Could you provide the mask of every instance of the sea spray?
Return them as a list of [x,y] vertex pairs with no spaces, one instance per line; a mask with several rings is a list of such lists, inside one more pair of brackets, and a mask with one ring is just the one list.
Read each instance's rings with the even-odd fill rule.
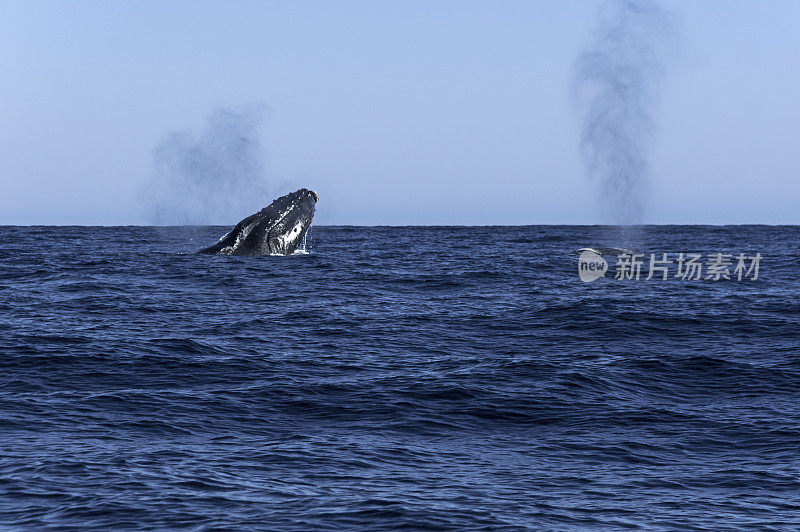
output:
[[187,130],[169,133],[154,150],[154,175],[143,195],[148,218],[154,225],[230,224],[248,213],[260,210],[269,199],[267,183],[264,175],[259,134],[265,112],[264,106],[253,104],[217,109],[208,116],[204,129],[197,136]]
[[[647,201],[648,177],[647,149],[652,143],[655,105],[665,70],[665,53],[677,36],[675,17],[653,0],[614,0],[603,5],[600,11],[598,24],[590,44],[579,56],[574,64],[573,96],[581,121],[581,149],[590,178],[598,187],[601,206],[606,214],[606,219],[620,225],[638,224],[642,222]],[[627,240],[631,238],[629,229],[621,236]]]

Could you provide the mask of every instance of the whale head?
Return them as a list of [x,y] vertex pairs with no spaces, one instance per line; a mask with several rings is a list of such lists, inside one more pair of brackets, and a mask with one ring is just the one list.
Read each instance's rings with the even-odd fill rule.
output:
[[267,236],[267,245],[269,254],[276,254],[287,255],[293,253],[300,245],[313,221],[318,196],[314,191],[303,188],[297,191],[277,199],[270,207],[275,207],[279,212],[274,222],[270,225]]
[[215,253],[235,255],[288,255],[294,252],[303,241],[313,219],[318,196],[314,191],[303,188],[276,199],[270,205],[241,221],[215,244],[200,251],[200,253]]

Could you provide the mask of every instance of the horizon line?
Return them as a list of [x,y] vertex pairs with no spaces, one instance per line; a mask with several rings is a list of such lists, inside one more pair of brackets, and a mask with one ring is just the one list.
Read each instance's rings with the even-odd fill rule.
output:
[[[788,223],[662,223],[624,225],[618,224],[586,224],[564,223],[538,223],[536,224],[315,224],[310,227],[319,228],[448,228],[489,227],[508,228],[513,227],[517,228],[526,227],[596,227],[619,228],[668,227],[678,226],[683,227],[701,226],[706,227],[744,227],[753,226],[776,227],[800,227],[800,223],[796,224]],[[129,227],[148,228],[180,228],[233,227],[235,223],[229,224],[195,224],[173,225],[110,224],[0,224],[0,228],[47,227],[115,228]]]

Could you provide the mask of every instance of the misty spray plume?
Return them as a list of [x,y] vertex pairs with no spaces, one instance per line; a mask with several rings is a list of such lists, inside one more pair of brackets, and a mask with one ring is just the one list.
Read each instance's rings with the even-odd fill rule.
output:
[[186,225],[229,224],[263,208],[268,196],[260,150],[259,134],[264,115],[264,107],[256,104],[218,109],[209,116],[202,132],[197,137],[186,131],[170,133],[154,150],[154,178],[144,194],[150,222],[159,225]]
[[648,183],[646,151],[652,140],[654,111],[659,89],[664,76],[664,61],[667,44],[675,39],[676,28],[673,16],[653,0],[612,0],[601,8],[597,27],[591,43],[575,61],[573,86],[575,101],[581,120],[581,147],[589,175],[599,188],[602,206],[610,219],[619,224],[636,224],[642,221]]

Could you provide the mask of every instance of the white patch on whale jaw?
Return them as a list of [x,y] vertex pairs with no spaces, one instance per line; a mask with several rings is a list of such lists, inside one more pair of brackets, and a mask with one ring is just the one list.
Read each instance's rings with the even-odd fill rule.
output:
[[[231,255],[236,253],[236,252],[247,238],[249,235],[257,225],[257,222],[253,222],[242,229],[237,236],[235,242],[231,245],[220,249],[218,253],[222,254]],[[226,235],[219,240],[221,241],[228,236]]]
[[302,220],[298,220],[292,228],[274,239],[277,243],[276,247],[279,254],[288,254],[289,251],[302,237],[303,232],[306,226]]

